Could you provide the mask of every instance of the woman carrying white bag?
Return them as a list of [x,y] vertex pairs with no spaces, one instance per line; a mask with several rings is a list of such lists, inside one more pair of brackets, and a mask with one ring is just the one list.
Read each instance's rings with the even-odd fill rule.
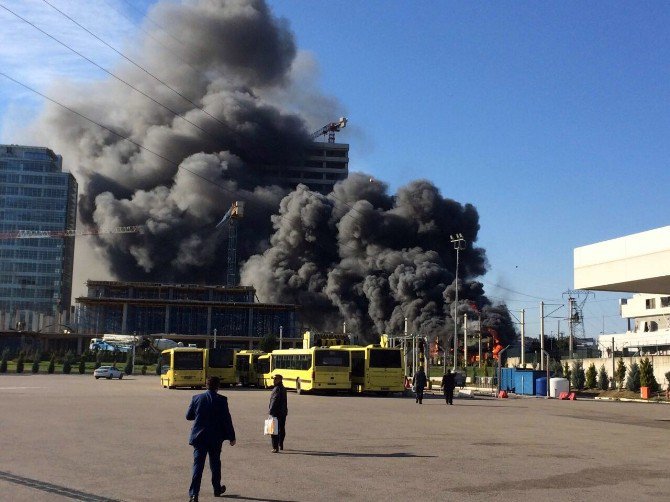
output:
[[265,425],[266,435],[269,429],[272,441],[272,453],[278,453],[279,450],[283,450],[285,435],[285,425],[288,412],[287,401],[287,392],[282,382],[282,376],[277,373],[274,377],[274,387],[270,397],[269,412],[270,417],[266,421]]

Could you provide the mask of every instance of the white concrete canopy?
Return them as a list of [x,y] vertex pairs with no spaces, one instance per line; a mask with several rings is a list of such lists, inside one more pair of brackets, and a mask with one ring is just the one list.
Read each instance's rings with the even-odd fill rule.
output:
[[574,252],[574,287],[577,289],[658,294],[670,294],[670,226],[664,227],[576,248]]

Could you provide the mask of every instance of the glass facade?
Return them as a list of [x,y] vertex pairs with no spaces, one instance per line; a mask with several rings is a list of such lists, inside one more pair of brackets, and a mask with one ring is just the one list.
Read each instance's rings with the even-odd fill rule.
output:
[[77,184],[72,174],[62,172],[62,157],[46,148],[11,145],[0,145],[0,233],[3,237],[0,241],[0,310],[8,311],[27,310],[48,314],[69,309],[71,300],[74,245],[74,238],[12,238],[11,233],[21,230],[38,231],[54,231],[75,230],[76,222]]

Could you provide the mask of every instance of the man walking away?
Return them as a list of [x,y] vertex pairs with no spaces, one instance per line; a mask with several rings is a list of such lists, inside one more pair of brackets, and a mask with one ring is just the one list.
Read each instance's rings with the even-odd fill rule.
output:
[[235,433],[226,397],[218,394],[220,382],[219,377],[208,377],[206,382],[207,388],[206,392],[193,396],[192,400],[186,415],[186,419],[194,422],[188,443],[194,447],[194,458],[192,472],[192,479],[189,491],[189,502],[198,502],[200,487],[206,456],[209,455],[209,461],[212,478],[211,477],[215,497],[221,497],[227,488],[221,484],[221,463],[220,456],[223,441],[229,440],[232,447],[236,444]]
[[288,413],[287,400],[287,393],[286,389],[283,385],[283,379],[282,375],[276,374],[273,379],[274,383],[274,387],[270,397],[269,410],[269,414],[277,419],[278,423],[278,431],[271,435],[272,443],[272,452],[276,453],[284,448],[285,430],[286,418]]
[[426,375],[422,366],[419,367],[413,378],[413,385],[415,389],[416,397],[416,403],[421,404],[423,399],[424,390],[427,382]]
[[453,405],[453,395],[456,384],[455,381],[455,376],[448,368],[442,379],[441,387],[444,393],[445,399],[447,405]]

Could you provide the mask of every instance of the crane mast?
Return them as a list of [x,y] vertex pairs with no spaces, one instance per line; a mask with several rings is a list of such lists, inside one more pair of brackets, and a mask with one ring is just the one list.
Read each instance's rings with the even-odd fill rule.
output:
[[335,143],[335,132],[339,132],[342,128],[346,127],[348,121],[346,117],[341,117],[338,122],[332,122],[325,125],[316,131],[311,134],[311,139],[315,141],[318,137],[328,135],[328,143]]

